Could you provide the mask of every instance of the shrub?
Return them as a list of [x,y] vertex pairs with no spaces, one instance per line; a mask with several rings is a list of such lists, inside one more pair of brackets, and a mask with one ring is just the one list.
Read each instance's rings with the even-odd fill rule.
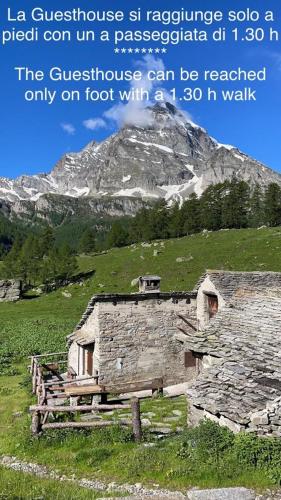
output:
[[184,434],[184,438],[180,444],[177,454],[184,459],[193,457],[203,461],[213,462],[217,463],[221,457],[223,453],[232,449],[234,439],[234,435],[230,430],[225,427],[221,427],[217,424],[207,419],[200,422],[199,427],[188,429]]
[[281,485],[281,443],[280,439],[274,438],[266,438],[258,437],[253,434],[239,434],[235,437],[234,450],[234,454],[237,462],[247,467],[253,467],[262,470],[266,470],[268,475],[274,484]]

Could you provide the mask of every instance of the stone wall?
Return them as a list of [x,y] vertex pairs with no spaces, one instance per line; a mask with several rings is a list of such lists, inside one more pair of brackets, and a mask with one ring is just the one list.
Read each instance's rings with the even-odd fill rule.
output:
[[215,415],[207,411],[201,407],[197,407],[191,404],[188,408],[188,425],[194,427],[198,425],[203,419],[207,418],[217,423],[221,426],[228,427],[232,432],[237,433],[242,431],[255,433],[260,436],[268,436],[281,437],[281,397],[275,399],[275,401],[268,403],[264,409],[259,411],[253,412],[250,416],[250,422],[244,425],[233,421],[222,415]]
[[21,296],[22,288],[21,282],[18,280],[0,280],[0,302],[4,302],[15,301],[19,300]]
[[163,377],[165,386],[183,382],[194,377],[195,368],[185,368],[185,350],[182,344],[174,338],[178,332],[179,313],[192,320],[196,319],[196,307],[195,300],[184,298],[178,300],[154,298],[156,299],[116,302],[118,303],[99,302],[99,363],[100,383],[108,384],[109,383],[139,381]]
[[218,310],[220,310],[224,307],[226,303],[219,291],[215,286],[213,282],[210,279],[208,275],[200,285],[198,290],[197,301],[197,311],[198,329],[203,330],[208,324],[210,320],[209,319],[208,311],[207,298],[206,294],[211,293],[215,294],[218,298]]
[[266,406],[263,410],[252,413],[250,417],[251,421],[248,427],[250,431],[255,432],[260,435],[265,435],[276,436],[281,437],[281,397],[277,397],[274,401],[268,402]]
[[[93,358],[94,368],[97,371],[99,371],[99,315],[100,302],[97,302],[92,312],[83,326],[79,331],[78,329],[78,334],[80,333],[91,342],[95,342],[95,349]],[[83,353],[83,348],[87,349],[87,345],[81,346],[74,341],[70,344],[68,355],[68,366],[72,368],[79,377],[83,376],[83,375],[87,376],[87,360]],[[84,356],[84,362],[82,361]]]

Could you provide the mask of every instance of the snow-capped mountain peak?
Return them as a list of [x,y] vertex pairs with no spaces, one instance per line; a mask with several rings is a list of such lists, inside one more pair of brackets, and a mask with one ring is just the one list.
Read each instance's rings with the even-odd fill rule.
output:
[[194,192],[199,196],[211,184],[222,182],[235,176],[252,184],[257,183],[264,186],[274,181],[281,185],[281,176],[232,146],[221,144],[210,136],[204,129],[193,123],[186,114],[170,103],[159,103],[148,108],[151,118],[146,126],[125,125],[116,133],[100,143],[92,141],[78,153],[68,153],[56,164],[51,173],[31,176],[22,176],[14,180],[0,178],[0,198],[11,204],[18,203],[23,200],[38,203],[41,197],[47,194],[53,194],[76,198],[111,199],[136,198],[146,200],[155,200],[162,197],[171,202],[176,199],[180,203]]

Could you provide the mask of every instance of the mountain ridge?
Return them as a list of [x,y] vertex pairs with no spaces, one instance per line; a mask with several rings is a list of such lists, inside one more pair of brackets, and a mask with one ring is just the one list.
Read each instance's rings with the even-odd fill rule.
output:
[[[0,177],[0,199],[16,212],[29,201],[37,209],[43,202],[47,195],[57,195],[71,198],[100,200],[105,204],[111,200],[137,199],[145,202],[151,202],[163,198],[170,204],[174,201],[181,203],[195,192],[199,197],[209,185],[230,180],[235,176],[239,180],[244,180],[251,185],[258,184],[265,188],[270,182],[275,182],[281,186],[281,175],[244,153],[234,146],[219,143],[202,128],[190,121],[185,114],[170,103],[161,103],[146,108],[143,125],[126,124],[117,132],[100,143],[92,141],[78,153],[66,153],[57,163],[49,174],[23,175],[14,180]],[[124,214],[128,214],[128,207],[124,207]]]

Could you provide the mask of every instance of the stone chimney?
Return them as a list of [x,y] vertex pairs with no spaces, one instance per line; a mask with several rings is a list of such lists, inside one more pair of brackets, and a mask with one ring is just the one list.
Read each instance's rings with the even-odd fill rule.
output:
[[139,292],[141,293],[145,293],[160,292],[160,287],[161,277],[153,275],[149,275],[145,276],[140,276],[139,279]]

